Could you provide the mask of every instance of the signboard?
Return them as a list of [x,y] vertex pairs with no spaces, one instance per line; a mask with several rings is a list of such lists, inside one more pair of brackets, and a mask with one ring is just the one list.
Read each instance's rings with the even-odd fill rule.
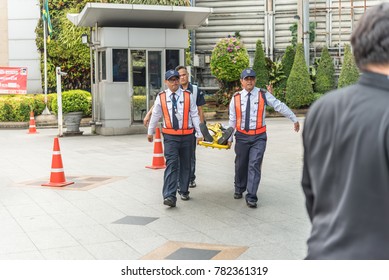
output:
[[27,67],[0,67],[0,94],[27,94]]

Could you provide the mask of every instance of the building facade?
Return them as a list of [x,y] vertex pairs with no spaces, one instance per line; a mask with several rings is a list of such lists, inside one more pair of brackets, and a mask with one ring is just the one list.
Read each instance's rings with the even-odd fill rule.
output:
[[216,81],[211,75],[209,67],[211,52],[217,41],[229,35],[239,34],[250,55],[250,64],[252,66],[257,39],[261,39],[266,55],[274,61],[281,57],[287,46],[291,44],[292,34],[289,28],[295,24],[301,27],[303,15],[300,9],[304,2],[309,3],[309,22],[315,22],[316,39],[310,46],[310,62],[313,63],[314,59],[320,56],[321,47],[327,46],[333,56],[335,66],[340,67],[344,44],[349,42],[350,36],[354,25],[368,7],[385,1],[383,0],[295,0],[237,0],[233,1],[225,0],[196,0],[191,3],[199,7],[206,7],[213,8],[213,12],[208,20],[208,24],[196,30],[194,36],[194,48],[195,52],[194,67],[194,74],[200,85],[211,90],[217,87]]
[[40,17],[40,9],[38,0],[0,0],[0,66],[27,67],[28,71],[27,93],[42,93],[42,87],[40,65],[40,60],[41,56],[37,49],[35,40],[36,38],[35,30]]

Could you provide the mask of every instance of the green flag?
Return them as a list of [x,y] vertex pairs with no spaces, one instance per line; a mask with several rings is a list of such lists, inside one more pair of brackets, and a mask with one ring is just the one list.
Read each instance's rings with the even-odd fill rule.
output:
[[47,42],[50,42],[50,38],[52,31],[52,27],[50,17],[48,4],[48,0],[44,0],[43,5],[42,16],[43,22],[44,20],[46,22],[46,26]]

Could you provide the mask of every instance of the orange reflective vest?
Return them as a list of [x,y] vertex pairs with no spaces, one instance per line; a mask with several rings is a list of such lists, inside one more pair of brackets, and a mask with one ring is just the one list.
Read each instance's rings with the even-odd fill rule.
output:
[[[263,126],[263,115],[265,108],[265,100],[263,96],[259,90],[258,93],[258,107],[257,114],[256,129],[251,129],[247,131],[241,128],[242,120],[241,99],[241,94],[239,93],[235,94],[234,97],[235,106],[236,118],[236,130],[244,134],[251,135],[257,135],[266,132],[266,126]],[[247,113],[245,114],[249,113],[251,112],[245,112]]]
[[[184,93],[184,104],[183,113],[182,128],[177,130],[173,129],[172,122],[172,121],[169,114],[166,97],[166,92],[164,91],[159,94],[160,98],[165,127],[162,128],[162,132],[167,134],[174,135],[188,135],[193,133],[195,129],[189,127],[190,102],[190,92],[188,91],[183,91]],[[171,113],[174,114],[174,112]]]

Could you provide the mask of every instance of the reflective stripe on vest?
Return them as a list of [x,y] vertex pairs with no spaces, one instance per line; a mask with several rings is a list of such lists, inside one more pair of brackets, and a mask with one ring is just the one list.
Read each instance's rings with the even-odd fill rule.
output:
[[[167,134],[174,135],[185,135],[192,134],[194,130],[193,128],[188,128],[189,124],[190,102],[190,92],[188,91],[183,91],[184,95],[184,103],[183,114],[182,129],[178,129],[178,130],[173,129],[172,122],[169,113],[168,107],[167,106],[166,93],[164,90],[163,92],[159,94],[160,98],[165,127],[162,128],[162,132]],[[174,113],[173,111],[172,114]]]
[[[259,101],[258,103],[257,120],[256,125],[256,129],[250,129],[249,131],[245,131],[245,130],[241,128],[242,121],[241,100],[241,94],[236,94],[234,97],[235,106],[236,118],[236,130],[240,132],[241,133],[249,135],[257,135],[266,132],[266,126],[262,126],[263,122],[263,115],[265,108],[265,102],[262,96],[259,91],[258,96]],[[251,112],[245,112],[247,113],[245,114],[249,113]]]

